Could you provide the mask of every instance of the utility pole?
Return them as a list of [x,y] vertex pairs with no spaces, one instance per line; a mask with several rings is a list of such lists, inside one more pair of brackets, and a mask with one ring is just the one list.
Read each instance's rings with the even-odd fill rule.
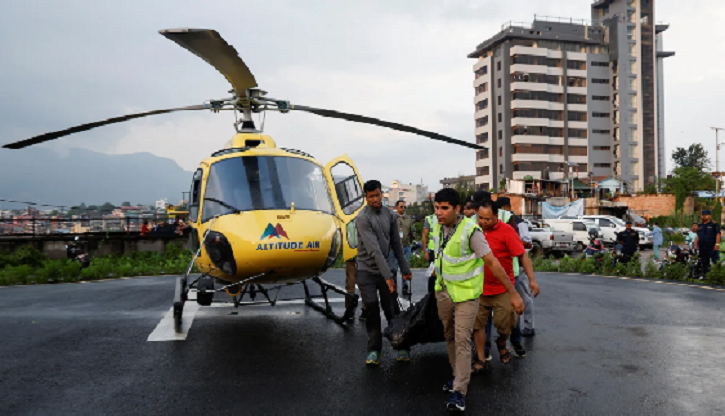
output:
[[718,134],[720,130],[725,130],[725,129],[717,127],[711,127],[711,129],[715,130],[716,134],[716,154],[715,152],[716,160],[716,194],[715,192],[716,201],[721,202],[720,197],[720,186],[721,176],[719,170],[719,151],[721,147],[718,141]]

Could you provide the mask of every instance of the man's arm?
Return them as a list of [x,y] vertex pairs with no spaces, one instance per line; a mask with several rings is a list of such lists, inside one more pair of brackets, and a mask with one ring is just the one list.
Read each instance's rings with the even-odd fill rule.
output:
[[493,254],[490,252],[482,258],[488,268],[494,275],[499,282],[504,286],[507,292],[509,292],[512,306],[515,311],[520,314],[524,312],[524,304],[522,299],[511,282],[509,277],[503,268]]
[[404,278],[411,273],[407,259],[406,260],[400,236],[400,231],[398,227],[398,222],[396,218],[392,217],[391,221],[390,230],[390,243],[391,249],[398,261],[403,277]]
[[503,268],[492,253],[481,231],[477,230],[471,235],[469,244],[471,249],[476,255],[476,257],[482,258],[485,264],[498,280],[511,295],[511,303],[514,309],[518,313],[522,313],[524,309],[523,301]]
[[361,240],[364,247],[373,257],[378,268],[382,276],[387,280],[392,279],[392,273],[385,256],[382,252],[376,236],[372,228],[370,219],[364,216],[358,216],[356,223],[358,231],[358,235]]
[[423,228],[422,233],[422,239],[421,243],[422,245],[422,249],[424,253],[424,258],[426,262],[430,262],[429,254],[428,249],[428,236],[430,231],[429,228]]
[[534,272],[532,263],[527,253],[525,253],[519,257],[520,262],[529,280],[530,286],[531,291],[534,297],[537,297],[540,292],[540,290],[534,276]]
[[525,249],[530,249],[533,247],[532,243],[532,239],[528,229],[528,225],[523,221],[517,224],[521,240]]

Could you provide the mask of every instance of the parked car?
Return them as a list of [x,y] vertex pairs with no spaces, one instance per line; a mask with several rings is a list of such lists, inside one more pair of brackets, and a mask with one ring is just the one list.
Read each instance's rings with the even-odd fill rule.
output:
[[575,251],[576,245],[573,234],[566,232],[554,230],[545,224],[540,226],[529,221],[525,220],[528,226],[532,239],[533,246],[531,250],[532,257],[538,257],[542,255],[546,255],[569,254]]
[[[602,233],[601,237],[604,242],[609,245],[613,245],[616,244],[617,234],[625,230],[626,226],[625,221],[614,216],[602,215],[581,215],[583,216],[571,217],[560,217],[560,219],[579,219],[595,223],[598,225]],[[638,232],[640,249],[653,246],[653,238],[650,230],[646,228],[633,226],[632,229]]]
[[573,219],[547,219],[543,221],[550,225],[552,229],[572,233],[574,236],[574,240],[576,243],[576,251],[582,252],[589,243],[591,237],[595,236],[601,239],[602,235],[598,225],[589,221]]

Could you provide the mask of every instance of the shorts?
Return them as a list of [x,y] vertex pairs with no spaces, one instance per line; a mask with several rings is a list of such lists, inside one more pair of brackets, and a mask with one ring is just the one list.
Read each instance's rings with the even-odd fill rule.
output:
[[485,329],[487,323],[492,311],[493,313],[493,325],[501,335],[509,335],[516,325],[518,317],[512,307],[510,301],[510,294],[507,292],[496,295],[481,295],[479,299],[479,308],[477,317],[474,326],[474,330],[478,330]]

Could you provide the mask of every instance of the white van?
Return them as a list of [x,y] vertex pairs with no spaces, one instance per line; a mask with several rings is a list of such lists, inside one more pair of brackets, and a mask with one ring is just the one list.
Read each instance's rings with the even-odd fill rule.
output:
[[[613,216],[603,215],[582,215],[575,218],[595,223],[599,226],[602,232],[602,239],[607,244],[616,244],[617,234],[626,229],[626,223],[621,219]],[[646,246],[653,247],[653,238],[649,229],[640,227],[634,227],[633,225],[632,229],[638,232],[640,249],[644,248]]]
[[568,232],[572,233],[577,246],[576,250],[580,252],[584,250],[589,243],[590,236],[589,234],[591,230],[595,232],[600,239],[602,235],[598,225],[590,221],[570,219],[547,219],[543,221],[547,224],[554,230]]

